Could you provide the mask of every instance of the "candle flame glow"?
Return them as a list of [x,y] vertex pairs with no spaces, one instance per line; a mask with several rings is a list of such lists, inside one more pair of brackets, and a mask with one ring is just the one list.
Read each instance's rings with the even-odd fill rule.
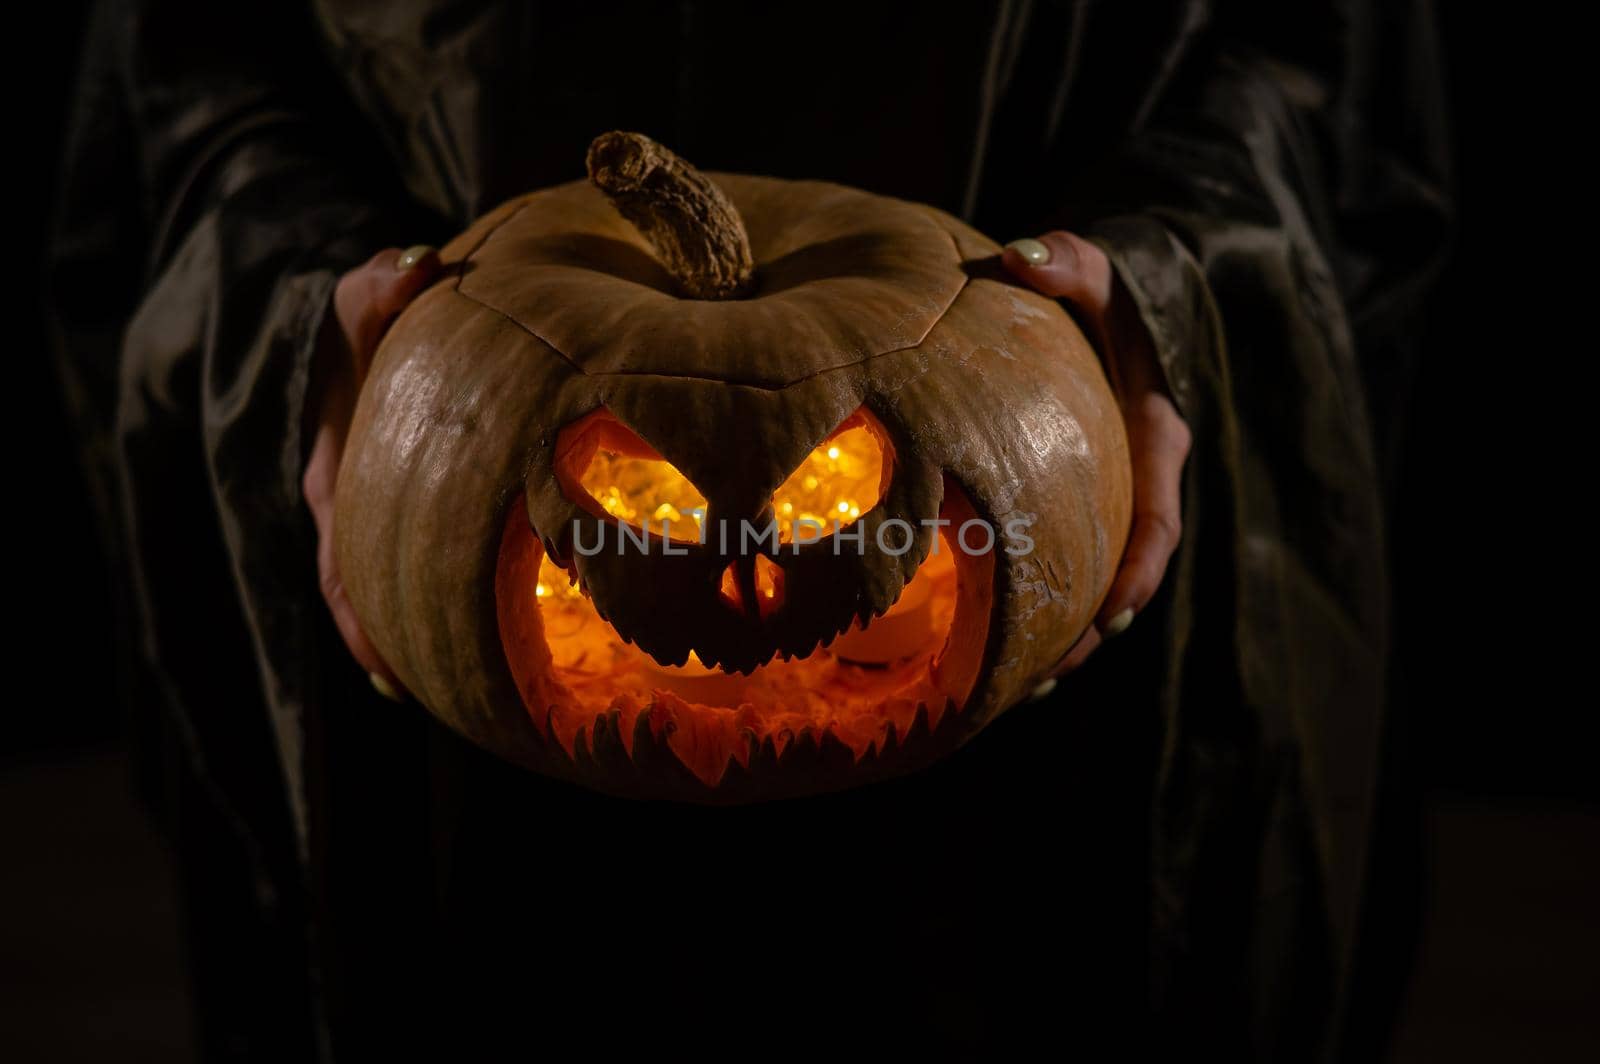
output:
[[[781,543],[794,542],[796,525],[803,524],[825,531],[837,520],[842,526],[850,524],[878,503],[886,473],[883,447],[872,431],[857,423],[843,429],[812,452],[775,492],[773,499]],[[683,474],[663,459],[627,456],[602,448],[596,451],[580,483],[610,516],[638,527],[648,522],[655,531],[670,521],[671,539],[698,540],[707,500]]]

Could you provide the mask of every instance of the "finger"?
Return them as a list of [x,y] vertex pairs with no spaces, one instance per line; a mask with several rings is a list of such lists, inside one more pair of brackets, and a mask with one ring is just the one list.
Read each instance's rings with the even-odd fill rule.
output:
[[388,325],[439,273],[441,266],[437,251],[420,245],[403,251],[391,248],[380,252],[362,266],[343,275],[335,289],[334,306],[343,333],[356,360],[358,375],[362,375]]
[[1006,268],[1022,282],[1044,295],[1069,300],[1086,314],[1098,320],[1103,317],[1110,303],[1113,275],[1109,260],[1099,247],[1073,234],[1057,230],[1037,238],[1015,241],[1002,251],[1002,261]]
[[1051,678],[1058,678],[1081,666],[1099,645],[1102,641],[1102,636],[1094,626],[1090,626],[1082,635],[1068,652],[1057,664],[1051,672]]
[[1133,519],[1129,540],[1117,575],[1097,617],[1097,626],[1104,636],[1119,633],[1155,594],[1181,538],[1181,478],[1191,444],[1191,433],[1171,402],[1162,395],[1146,394],[1127,414],[1134,489]]
[[388,698],[399,700],[404,689],[365,634],[342,583],[334,547],[334,487],[337,471],[339,444],[333,432],[327,426],[319,433],[302,480],[302,491],[318,534],[317,559],[320,589],[342,639],[354,658],[369,675],[375,687]]
[[1033,702],[1041,701],[1051,696],[1058,684],[1056,677],[1052,675],[1037,685],[1024,701]]
[[340,442],[332,426],[324,425],[318,429],[301,481],[302,494],[312,515],[319,537],[326,537],[331,531],[331,521],[340,448]]

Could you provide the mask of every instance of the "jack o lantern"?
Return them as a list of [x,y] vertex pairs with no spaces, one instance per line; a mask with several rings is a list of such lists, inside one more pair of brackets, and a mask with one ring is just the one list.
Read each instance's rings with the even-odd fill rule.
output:
[[617,794],[727,803],[840,789],[914,769],[947,754],[1031,691],[1089,624],[1112,579],[1128,531],[1131,477],[1120,414],[1090,345],[1055,302],[998,278],[995,243],[936,209],[826,183],[701,173],[645,137],[611,132],[590,146],[590,179],[505,203],[443,249],[446,274],[397,318],[380,347],[357,404],[337,487],[336,546],[349,597],[374,645],[424,707],[482,747],[534,769]]

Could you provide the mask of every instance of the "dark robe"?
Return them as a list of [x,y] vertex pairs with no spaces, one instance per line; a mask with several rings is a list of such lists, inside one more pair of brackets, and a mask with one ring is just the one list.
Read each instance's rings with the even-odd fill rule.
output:
[[[66,377],[126,584],[138,661],[129,692],[167,751],[167,805],[182,854],[203,1031],[210,1052],[268,1059],[363,1059],[376,1048],[460,1047],[509,1033],[528,1054],[558,1045],[750,1054],[800,1048],[967,1053],[1014,1044],[1061,1056],[1111,1037],[1125,1048],[1208,1049],[1238,1059],[1310,1058],[1331,1046],[1348,988],[1384,700],[1386,580],[1378,482],[1363,384],[1400,351],[1449,217],[1431,28],[1423,4],[1338,0],[1296,5],[1227,2],[726,5],[703,2],[571,5],[331,0],[308,13],[251,4],[105,4],[92,15],[49,284]],[[337,276],[383,246],[440,241],[513,194],[579,177],[589,138],[612,127],[645,131],[704,168],[832,180],[941,206],[1003,241],[1064,225],[1101,243],[1134,297],[1195,443],[1185,476],[1183,541],[1156,601],[1047,701],[1017,708],[948,762],[910,779],[828,798],[723,811],[612,801],[518,771],[468,746],[416,708],[380,702],[338,642],[316,588],[313,529],[299,493],[309,361]]]

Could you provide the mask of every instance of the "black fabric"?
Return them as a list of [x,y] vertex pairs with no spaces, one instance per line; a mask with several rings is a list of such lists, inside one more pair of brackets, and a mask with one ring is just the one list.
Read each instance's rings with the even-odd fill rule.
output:
[[[303,13],[258,4],[108,3],[93,18],[68,160],[50,290],[71,395],[128,571],[147,708],[182,743],[210,833],[232,853],[193,889],[297,899],[272,917],[313,959],[295,1004],[240,990],[213,1045],[266,1057],[261,1018],[315,1016],[305,1041],[337,1057],[509,1029],[535,1048],[544,1034],[757,1052],[763,1044],[989,1046],[1005,1040],[1057,1046],[1096,1035],[1266,1059],[1304,1058],[1326,1050],[1354,935],[1384,694],[1386,588],[1378,481],[1364,387],[1400,356],[1449,219],[1435,57],[1426,5],[1327,0],[1309,7],[1181,0],[1135,5],[1017,2],[917,11],[894,5],[359,3],[328,0]],[[412,708],[377,703],[339,646],[316,592],[313,531],[298,494],[308,364],[336,276],[383,246],[439,240],[511,194],[580,176],[587,141],[611,127],[646,131],[706,168],[825,178],[939,205],[1003,239],[1069,224],[1103,244],[1137,303],[1196,442],[1185,480],[1185,538],[1161,597],[1047,703],[1018,709],[949,763],[915,778],[837,798],[724,812],[620,804],[522,774],[470,749]],[[205,966],[202,980],[257,962],[244,947]]]

